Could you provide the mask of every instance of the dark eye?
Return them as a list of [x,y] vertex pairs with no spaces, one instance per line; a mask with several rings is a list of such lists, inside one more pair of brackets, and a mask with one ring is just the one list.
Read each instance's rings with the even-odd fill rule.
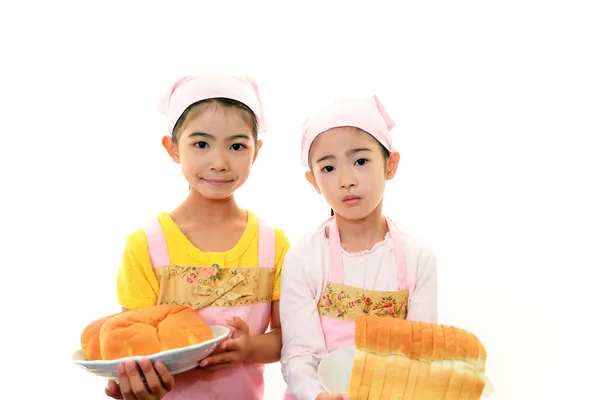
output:
[[235,151],[239,151],[245,148],[246,147],[242,144],[238,143],[231,145],[231,149],[233,149]]
[[331,172],[335,169],[331,166],[326,166],[322,168],[322,171],[325,172]]
[[355,165],[362,166],[366,164],[369,161],[363,158],[359,159],[355,162]]
[[202,141],[195,143],[195,146],[201,149],[203,149],[207,147],[208,147],[208,143],[204,142],[205,141]]

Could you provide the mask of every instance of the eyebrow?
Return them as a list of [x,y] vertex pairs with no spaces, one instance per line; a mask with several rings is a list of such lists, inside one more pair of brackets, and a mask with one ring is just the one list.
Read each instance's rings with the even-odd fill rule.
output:
[[[188,138],[197,137],[202,137],[211,139],[215,140],[216,138],[215,136],[208,133],[202,132],[192,132],[188,137]],[[236,134],[228,137],[227,140],[246,139],[250,140],[250,136],[246,134]]]
[[[352,155],[360,152],[365,151],[371,152],[372,150],[373,149],[365,148],[355,148],[357,149],[352,149],[347,151],[346,154],[348,155]],[[320,157],[317,161],[316,159],[316,163],[320,163],[320,162],[332,159],[335,159],[335,156],[331,155],[326,155],[322,157]]]

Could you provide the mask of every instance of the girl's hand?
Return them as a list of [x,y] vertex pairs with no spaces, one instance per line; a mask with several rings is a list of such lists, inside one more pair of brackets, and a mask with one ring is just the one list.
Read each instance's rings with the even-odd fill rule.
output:
[[224,341],[219,347],[217,351],[210,356],[204,359],[200,362],[199,367],[204,370],[211,371],[220,370],[245,361],[250,353],[250,338],[248,325],[239,317],[234,317],[225,321],[233,328],[232,337]]
[[174,380],[164,364],[160,362],[155,362],[154,367],[149,359],[141,359],[139,364],[146,382],[143,381],[136,363],[132,361],[128,361],[118,366],[118,372],[119,384],[113,381],[109,382],[105,390],[106,395],[115,399],[130,400],[161,400],[174,386]]
[[337,394],[321,393],[317,396],[316,400],[350,400],[350,396],[349,395],[341,394]]

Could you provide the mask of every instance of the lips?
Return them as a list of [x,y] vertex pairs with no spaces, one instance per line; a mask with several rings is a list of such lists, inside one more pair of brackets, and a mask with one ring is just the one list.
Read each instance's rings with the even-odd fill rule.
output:
[[212,186],[222,186],[230,183],[234,181],[233,180],[227,179],[213,179],[203,178],[202,180],[206,183]]
[[360,197],[352,195],[347,195],[349,196],[345,196],[342,200],[345,204],[353,204],[357,203],[360,199]]

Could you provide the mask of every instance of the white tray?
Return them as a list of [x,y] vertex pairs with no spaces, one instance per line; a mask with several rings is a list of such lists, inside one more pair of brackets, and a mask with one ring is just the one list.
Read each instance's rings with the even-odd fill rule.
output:
[[112,360],[104,360],[88,361],[85,355],[81,349],[74,352],[72,356],[72,360],[75,364],[88,372],[98,376],[112,380],[118,380],[117,366],[127,360],[132,360],[137,361],[143,358],[148,358],[153,362],[159,361],[163,362],[171,374],[173,375],[190,370],[198,366],[199,361],[211,355],[224,340],[229,336],[230,328],[223,326],[210,326],[213,334],[213,339],[194,345],[186,347],[162,352],[147,356],[140,356],[123,358]]

